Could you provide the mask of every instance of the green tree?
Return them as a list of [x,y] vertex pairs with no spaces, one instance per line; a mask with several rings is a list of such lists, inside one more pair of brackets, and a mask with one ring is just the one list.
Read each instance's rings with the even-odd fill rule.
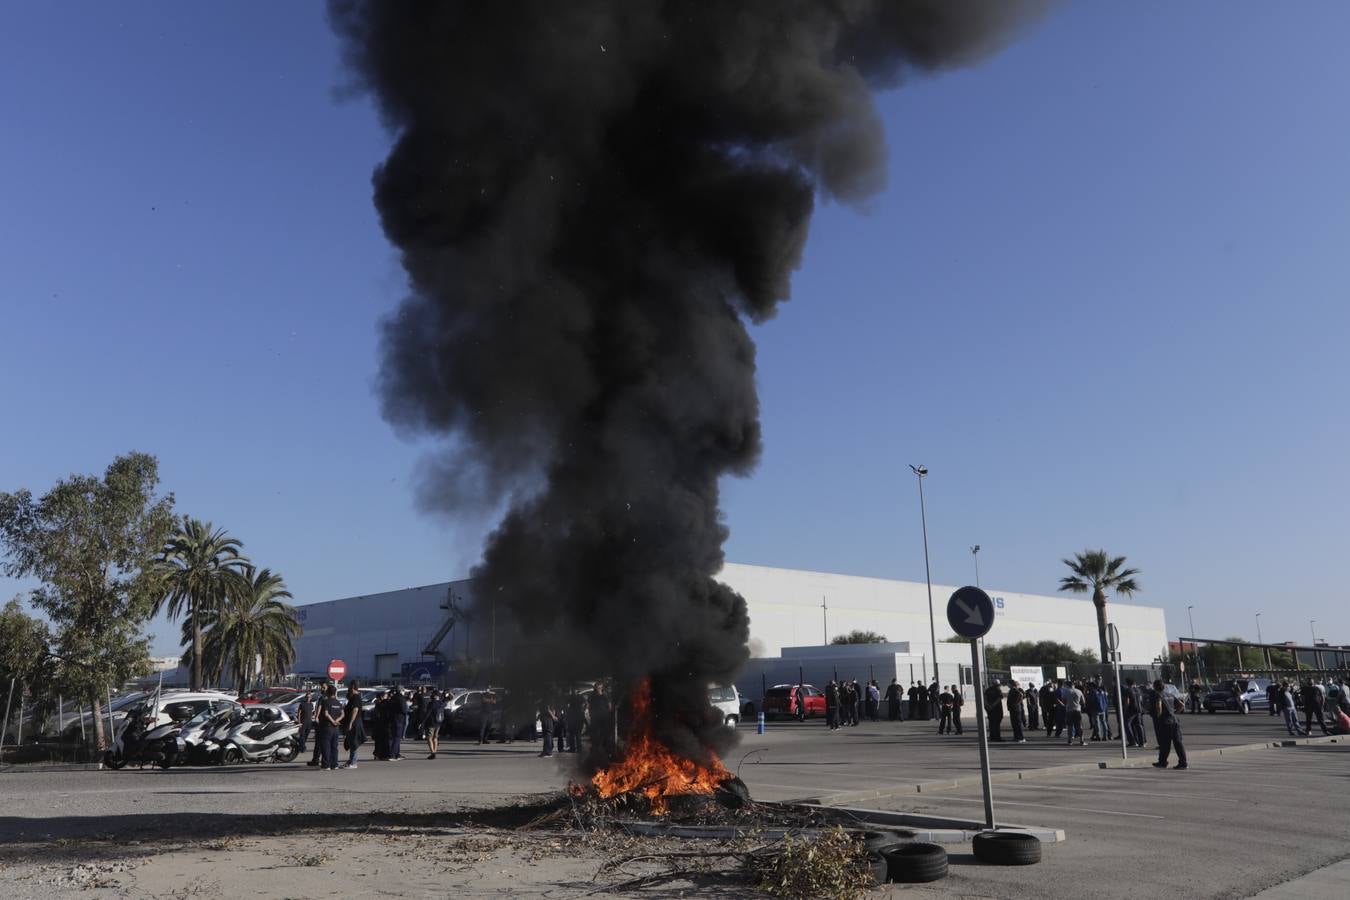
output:
[[872,631],[855,629],[846,634],[834,636],[831,641],[831,645],[860,644],[880,644],[888,642],[886,636]]
[[203,685],[202,638],[205,617],[212,616],[231,593],[247,591],[242,572],[248,561],[241,553],[242,543],[211,524],[183,515],[180,528],[164,545],[159,563],[166,590],[154,603],[154,613],[165,608],[171,621],[186,611],[190,636],[190,679],[192,690],[201,690]]
[[33,577],[41,583],[28,594],[29,602],[49,618],[53,632],[49,649],[56,662],[55,687],[67,696],[86,698],[94,708],[95,739],[100,749],[106,746],[99,706],[108,689],[149,671],[145,623],[163,587],[156,557],[173,531],[172,495],[155,496],[159,482],[157,460],[149,454],[133,452],[115,459],[102,476],[73,475],[57,483],[50,491],[36,500],[28,490],[0,494],[0,543],[6,558],[0,570],[10,577]]
[[[1001,645],[985,644],[985,662],[990,670],[1006,671],[1013,665],[1052,667],[1067,664],[1084,664],[1095,665],[1099,662],[1095,653],[1089,649],[1075,650],[1067,643],[1046,640],[1038,641],[1024,641]],[[960,643],[970,643],[969,639],[958,637],[950,637],[945,642]]]
[[1096,612],[1099,639],[1100,661],[1104,663],[1110,662],[1107,640],[1107,592],[1111,591],[1120,596],[1129,597],[1141,589],[1135,579],[1140,570],[1124,567],[1126,557],[1109,557],[1105,550],[1089,550],[1076,554],[1074,560],[1066,559],[1062,560],[1074,573],[1061,579],[1059,590],[1080,593],[1091,592]]
[[45,622],[25,612],[19,599],[15,597],[0,612],[0,693],[8,700],[12,684],[20,697],[26,689],[37,695],[48,694],[54,677],[54,668],[50,649],[51,635]]
[[227,667],[235,678],[238,691],[241,695],[255,676],[277,679],[285,675],[295,659],[294,639],[302,631],[295,609],[283,601],[292,597],[280,575],[267,569],[258,570],[247,564],[242,573],[243,588],[229,593],[217,609],[204,613],[203,659],[206,672],[218,681]]

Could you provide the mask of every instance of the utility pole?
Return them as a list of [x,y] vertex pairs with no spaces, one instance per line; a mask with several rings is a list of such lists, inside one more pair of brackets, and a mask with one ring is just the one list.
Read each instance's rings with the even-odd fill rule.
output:
[[981,548],[978,544],[970,548],[974,560],[975,576],[975,586],[980,588],[980,579],[978,561],[978,554]]
[[926,511],[923,487],[923,479],[928,473],[927,467],[923,465],[916,466],[911,464],[910,468],[917,476],[921,503],[921,516],[928,602],[930,617],[930,635],[934,665],[934,678],[938,681],[938,659],[936,649],[935,622],[933,608],[931,574],[926,527]]
[[826,598],[823,594],[821,607],[822,609],[823,634],[822,647],[829,644],[828,630],[827,607]]

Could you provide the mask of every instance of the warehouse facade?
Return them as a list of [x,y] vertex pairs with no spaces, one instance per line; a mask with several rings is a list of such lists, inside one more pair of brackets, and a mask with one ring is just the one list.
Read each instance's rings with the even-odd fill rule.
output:
[[[321,675],[331,658],[343,659],[350,675],[367,681],[416,680],[419,675],[436,678],[463,659],[492,660],[508,626],[505,614],[475,600],[472,581],[467,579],[298,606],[303,633],[296,641],[296,673]],[[750,653],[754,658],[781,658],[784,650],[828,643],[828,638],[857,629],[876,631],[907,646],[904,653],[923,662],[932,656],[926,583],[727,563],[718,578],[746,598],[750,616]],[[1095,651],[1097,640],[1095,611],[1090,601],[1067,596],[1045,596],[990,590],[997,617],[987,640],[994,644],[1044,640],[1064,642],[1077,649]],[[1113,601],[1108,612],[1120,631],[1122,659],[1126,664],[1147,664],[1168,651],[1163,609]],[[947,599],[957,586],[933,585],[933,602],[938,642],[953,635],[944,618]],[[950,650],[939,647],[940,663],[947,664]]]

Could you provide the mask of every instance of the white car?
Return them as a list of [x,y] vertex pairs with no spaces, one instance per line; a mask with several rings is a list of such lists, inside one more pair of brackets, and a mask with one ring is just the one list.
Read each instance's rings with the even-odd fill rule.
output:
[[739,693],[734,685],[714,686],[709,688],[709,700],[712,706],[721,713],[724,725],[734,728],[739,724],[741,706]]

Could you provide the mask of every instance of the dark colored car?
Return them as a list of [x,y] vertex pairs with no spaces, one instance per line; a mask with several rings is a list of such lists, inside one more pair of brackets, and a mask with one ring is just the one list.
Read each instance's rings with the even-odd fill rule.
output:
[[[763,699],[763,709],[766,719],[773,719],[779,716],[797,717],[796,685],[781,684],[773,686],[767,690]],[[810,684],[802,684],[805,695],[805,716],[808,718],[825,715],[826,703],[824,692]]]
[[1203,698],[1203,705],[1207,712],[1214,713],[1220,709],[1236,711],[1245,714],[1253,709],[1268,710],[1270,705],[1267,690],[1270,683],[1266,678],[1244,678],[1221,682],[1213,687]]

